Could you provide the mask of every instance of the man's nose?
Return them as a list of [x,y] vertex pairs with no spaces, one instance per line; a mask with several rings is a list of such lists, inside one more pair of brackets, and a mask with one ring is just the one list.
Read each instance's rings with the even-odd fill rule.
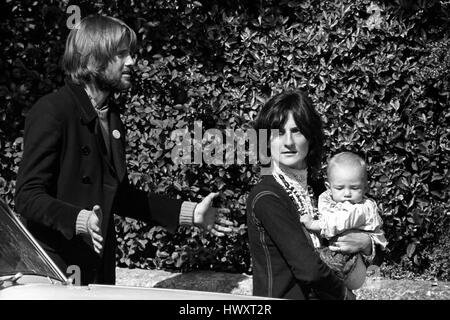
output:
[[135,60],[130,56],[132,55],[128,55],[125,61],[125,65],[128,66],[130,66],[131,64],[131,66],[135,64]]

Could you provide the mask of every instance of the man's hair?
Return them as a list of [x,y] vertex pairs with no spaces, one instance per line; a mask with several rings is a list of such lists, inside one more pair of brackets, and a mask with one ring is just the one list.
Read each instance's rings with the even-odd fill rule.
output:
[[83,84],[90,82],[101,72],[105,70],[106,66],[118,55],[127,51],[134,51],[136,46],[136,34],[131,28],[122,21],[116,18],[98,15],[93,15],[85,18],[70,32],[67,40],[62,62],[62,66],[67,75],[76,83]]
[[332,171],[336,166],[341,165],[350,166],[356,169],[360,169],[363,174],[363,180],[367,185],[367,165],[365,161],[358,155],[354,153],[350,152],[340,152],[331,158],[328,163],[327,170],[327,175],[329,180]]
[[[318,171],[321,162],[324,139],[323,136],[322,121],[311,100],[306,93],[300,90],[292,90],[280,93],[272,97],[261,109],[255,121],[254,126],[255,130],[266,129],[283,129],[288,119],[290,111],[292,112],[294,120],[300,131],[308,141],[309,145],[309,151],[306,160],[307,166],[314,171]],[[267,145],[270,146],[270,133],[268,137]]]

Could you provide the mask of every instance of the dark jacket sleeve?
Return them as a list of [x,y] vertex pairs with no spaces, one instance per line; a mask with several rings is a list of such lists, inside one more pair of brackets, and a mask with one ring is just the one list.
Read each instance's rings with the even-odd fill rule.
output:
[[63,130],[61,122],[53,112],[50,101],[40,100],[30,111],[25,122],[24,139],[24,150],[18,174],[16,187],[15,202],[18,213],[22,215],[27,219],[44,225],[62,233],[66,239],[70,239],[74,236],[76,219],[78,214],[82,208],[70,204],[59,200],[52,196],[56,193],[55,188],[57,184],[58,167]]
[[283,203],[280,197],[274,193],[270,193],[263,196],[255,203],[254,210],[255,215],[280,251],[290,268],[293,274],[297,280],[319,291],[327,294],[327,298],[343,299],[345,294],[345,288],[342,281],[338,279],[325,263],[322,262],[318,255],[310,244],[302,228],[298,218],[292,215],[288,214],[289,209],[287,205]]
[[164,227],[171,232],[175,232],[179,224],[179,219],[181,207],[183,201],[173,199],[160,195],[152,193],[148,193],[131,186],[127,178],[122,184],[121,184],[115,204],[116,213],[121,216],[128,217],[140,220],[152,225],[159,225]]

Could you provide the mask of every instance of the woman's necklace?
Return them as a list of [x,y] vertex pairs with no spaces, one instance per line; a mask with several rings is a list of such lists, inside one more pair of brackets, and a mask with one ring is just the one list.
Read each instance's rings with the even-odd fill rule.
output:
[[[309,214],[315,218],[317,216],[317,212],[311,202],[312,194],[311,192],[308,193],[307,189],[311,191],[309,187],[306,183],[302,183],[302,181],[298,181],[294,179],[281,170],[275,162],[273,165],[273,175],[276,181],[285,189],[296,208],[299,215],[299,217],[304,214]],[[320,239],[313,232],[309,232],[313,244],[316,248],[321,246]],[[303,176],[307,176],[307,172]]]

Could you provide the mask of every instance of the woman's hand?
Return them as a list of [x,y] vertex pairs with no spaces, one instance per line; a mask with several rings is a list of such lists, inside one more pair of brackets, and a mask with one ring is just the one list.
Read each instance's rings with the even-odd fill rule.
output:
[[339,236],[332,242],[329,247],[331,251],[341,252],[346,254],[350,254],[354,253],[361,252],[365,255],[372,255],[372,241],[370,237],[367,233],[359,231],[354,231],[350,230]]

